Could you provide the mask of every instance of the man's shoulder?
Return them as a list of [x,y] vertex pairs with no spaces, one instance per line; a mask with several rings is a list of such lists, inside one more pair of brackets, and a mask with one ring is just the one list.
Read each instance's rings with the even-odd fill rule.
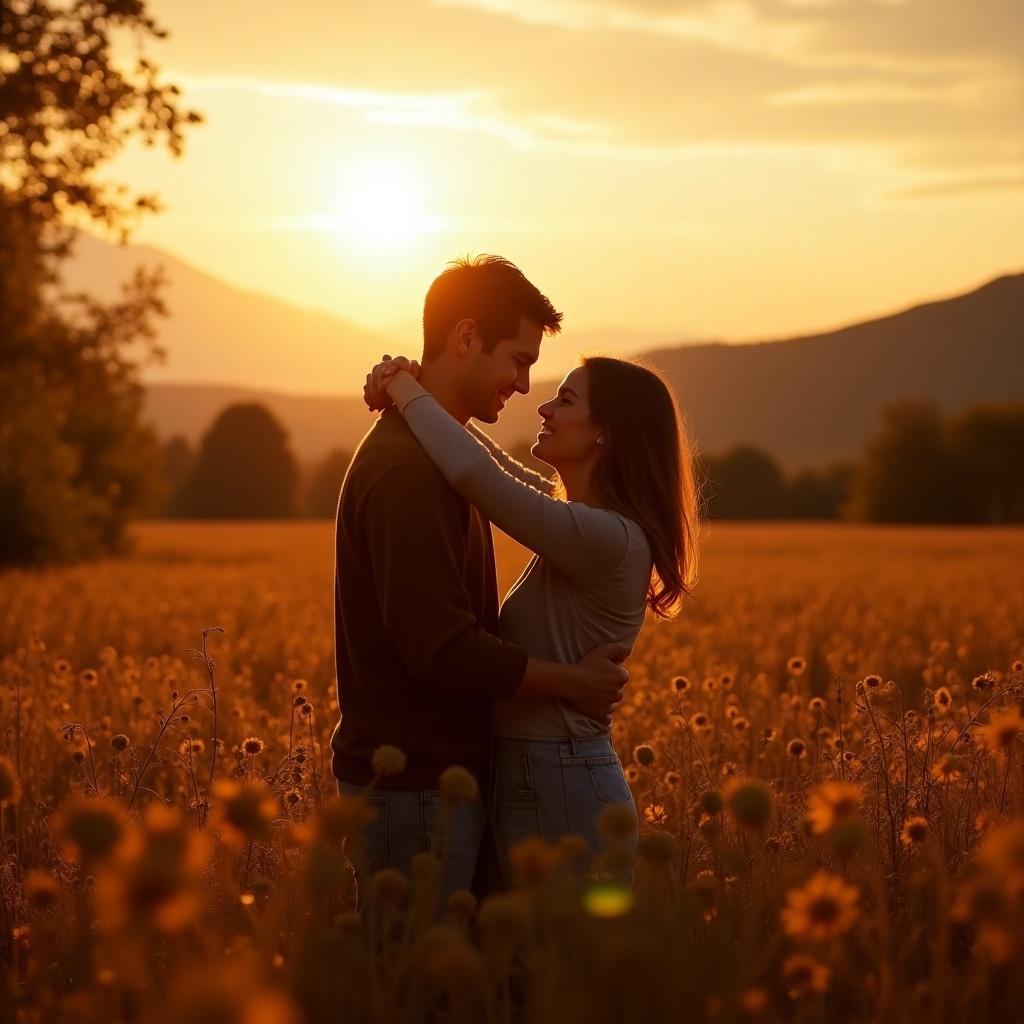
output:
[[404,488],[419,489],[427,487],[440,493],[455,494],[441,472],[429,457],[400,414],[392,409],[382,414],[365,436],[354,454],[343,488],[360,496],[368,496],[371,492],[392,493]]

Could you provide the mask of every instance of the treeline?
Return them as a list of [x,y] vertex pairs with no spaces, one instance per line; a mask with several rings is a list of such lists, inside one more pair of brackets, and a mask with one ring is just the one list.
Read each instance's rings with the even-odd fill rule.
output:
[[807,469],[788,476],[770,454],[749,445],[738,446],[722,454],[698,458],[698,476],[703,481],[706,516],[714,519],[826,519],[887,523],[1024,523],[1024,403],[976,404],[953,416],[944,416],[935,401],[907,399],[885,406],[879,430],[869,438],[857,462],[838,462],[822,469]]
[[[772,520],[838,520],[885,523],[972,523],[1005,524],[1024,522],[1024,402],[977,403],[954,415],[944,415],[934,400],[905,398],[884,407],[878,430],[867,441],[858,459],[787,473],[773,454],[750,444],[737,445],[722,453],[697,455],[695,470],[701,487],[704,516],[710,519]],[[531,457],[527,445],[514,452],[521,461],[543,470]]]
[[[1024,404],[977,404],[953,416],[944,416],[932,400],[904,400],[885,407],[878,431],[867,441],[860,459],[787,473],[772,454],[747,443],[718,454],[701,454],[695,462],[706,517],[714,519],[775,520],[838,520],[899,523],[1024,523]],[[164,498],[159,513],[172,518],[332,518],[350,454],[338,449],[313,466],[301,468],[289,449],[286,431],[270,412],[258,404],[231,405],[219,415],[194,452],[183,438],[174,438],[163,447]],[[528,446],[520,446],[513,454],[544,472],[551,469],[531,459]]]
[[185,438],[176,436],[164,443],[162,450],[163,492],[154,512],[166,518],[203,519],[240,519],[333,518],[343,478],[352,456],[346,450],[333,449],[314,465],[302,466],[290,450],[287,432],[270,411],[258,403],[231,404],[220,413],[194,449]]

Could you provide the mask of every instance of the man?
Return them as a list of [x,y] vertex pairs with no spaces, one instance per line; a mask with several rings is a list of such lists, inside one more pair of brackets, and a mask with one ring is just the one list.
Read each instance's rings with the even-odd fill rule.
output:
[[[629,651],[617,644],[597,648],[575,665],[543,661],[497,639],[498,599],[490,523],[451,488],[395,409],[386,409],[360,444],[344,480],[337,517],[335,617],[338,694],[341,719],[332,736],[333,770],[341,793],[366,795],[377,811],[356,876],[387,866],[407,870],[414,855],[440,844],[444,862],[440,897],[471,885],[486,821],[483,800],[441,794],[438,776],[451,765],[463,765],[487,793],[491,703],[496,696],[544,696],[565,699],[592,716],[604,717],[619,699],[628,675],[620,663]],[[511,394],[528,392],[530,368],[537,359],[544,333],[558,333],[562,314],[515,266],[497,256],[455,261],[430,285],[423,310],[424,346],[419,381],[451,415],[464,424],[471,418],[493,423]],[[371,765],[372,752],[383,745],[398,747],[407,757],[381,771]]]

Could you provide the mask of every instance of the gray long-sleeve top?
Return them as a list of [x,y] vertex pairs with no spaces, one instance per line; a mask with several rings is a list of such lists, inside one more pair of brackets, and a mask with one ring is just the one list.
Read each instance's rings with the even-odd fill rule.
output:
[[[632,646],[643,624],[652,566],[650,549],[644,531],[633,520],[610,510],[552,497],[552,482],[519,464],[476,427],[464,428],[426,392],[407,401],[400,410],[423,448],[452,486],[499,528],[536,553],[503,602],[497,631],[502,640],[523,647],[532,656],[571,664],[600,644],[616,642]],[[537,698],[499,698],[495,700],[494,727],[498,736],[526,739],[562,739],[598,735],[608,730],[603,723],[589,718],[566,702]]]

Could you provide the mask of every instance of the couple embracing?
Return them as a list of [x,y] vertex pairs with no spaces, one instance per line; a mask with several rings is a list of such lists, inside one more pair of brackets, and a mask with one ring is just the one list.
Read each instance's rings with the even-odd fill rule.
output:
[[[530,835],[550,841],[575,833],[600,852],[599,815],[608,803],[634,804],[611,738],[611,721],[629,675],[623,663],[650,612],[667,618],[689,594],[696,570],[696,496],[689,447],[672,393],[659,376],[634,362],[587,357],[538,409],[541,428],[531,452],[554,471],[551,479],[521,465],[471,422],[493,423],[512,394],[526,394],[543,339],[559,331],[562,314],[512,263],[490,256],[455,261],[432,283],[424,303],[422,360],[386,359],[368,374],[364,398],[381,415],[362,441],[344,478],[336,523],[335,631],[340,721],[332,736],[333,770],[341,794],[366,795],[377,813],[366,834],[364,872],[387,866],[407,871],[414,855],[433,848],[442,802],[438,778],[451,765],[463,766],[476,780],[445,821],[441,897],[473,886],[479,864],[492,863],[507,883],[510,849]],[[491,523],[536,553],[499,609]],[[374,751],[387,744],[405,753],[389,766],[372,765]]]

